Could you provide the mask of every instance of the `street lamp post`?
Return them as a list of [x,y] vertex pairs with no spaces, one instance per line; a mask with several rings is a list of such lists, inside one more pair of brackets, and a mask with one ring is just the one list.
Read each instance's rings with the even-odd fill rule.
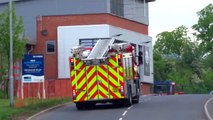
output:
[[10,0],[9,3],[9,17],[10,21],[9,19],[10,23],[10,78],[9,76],[10,80],[10,107],[14,107],[14,92],[13,94],[14,90],[14,86],[13,73],[13,37],[12,22],[12,0]]

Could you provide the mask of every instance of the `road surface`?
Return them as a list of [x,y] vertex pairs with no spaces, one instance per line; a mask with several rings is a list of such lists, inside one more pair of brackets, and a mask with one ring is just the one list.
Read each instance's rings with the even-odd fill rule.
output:
[[115,107],[112,105],[97,105],[94,109],[88,110],[80,110],[80,111],[76,109],[74,104],[64,106],[60,108],[52,110],[37,117],[33,120],[206,120],[206,117],[204,111],[204,106],[205,102],[212,96],[208,95],[177,95],[171,96],[173,95],[169,96],[151,96],[141,97],[140,100],[140,104],[135,104],[132,106],[128,108],[119,108]]

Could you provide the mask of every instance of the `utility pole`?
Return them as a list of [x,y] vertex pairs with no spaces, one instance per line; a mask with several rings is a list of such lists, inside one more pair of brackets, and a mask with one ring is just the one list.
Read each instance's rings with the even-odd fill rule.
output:
[[10,23],[10,76],[9,74],[10,82],[9,80],[10,84],[10,107],[14,107],[14,87],[13,72],[13,37],[12,22],[12,0],[10,0],[9,3],[9,17],[10,21],[9,19]]

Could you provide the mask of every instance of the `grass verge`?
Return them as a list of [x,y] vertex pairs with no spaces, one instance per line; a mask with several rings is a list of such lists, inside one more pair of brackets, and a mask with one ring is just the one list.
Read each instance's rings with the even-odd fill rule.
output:
[[0,120],[21,120],[25,119],[30,116],[40,111],[45,109],[56,105],[61,104],[68,102],[70,102],[70,99],[66,98],[67,99],[56,99],[40,100],[26,100],[24,101],[25,105],[24,107],[18,108],[11,108],[9,105],[9,100],[7,99],[0,99]]

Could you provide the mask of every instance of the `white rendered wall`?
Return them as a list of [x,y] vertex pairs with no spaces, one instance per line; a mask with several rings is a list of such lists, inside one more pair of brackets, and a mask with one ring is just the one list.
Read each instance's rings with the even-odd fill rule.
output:
[[[153,40],[152,39],[152,38],[148,36],[135,32],[120,28],[105,24],[102,24],[98,25],[89,25],[69,26],[59,26],[57,30],[58,32],[58,47],[57,45],[58,51],[58,77],[61,78],[68,78],[70,77],[69,66],[69,58],[72,46],[73,47],[79,45],[79,39],[85,39],[104,38],[110,38],[115,35],[119,34],[123,34],[121,36],[114,38],[119,40],[128,41],[132,43],[140,45],[144,45],[144,42]],[[150,76],[147,76],[141,77],[141,81],[149,83],[153,83],[153,63],[151,58],[150,60],[151,64],[150,65],[150,72],[151,72]],[[152,46],[151,44],[147,44],[150,48],[150,53],[152,53]]]

